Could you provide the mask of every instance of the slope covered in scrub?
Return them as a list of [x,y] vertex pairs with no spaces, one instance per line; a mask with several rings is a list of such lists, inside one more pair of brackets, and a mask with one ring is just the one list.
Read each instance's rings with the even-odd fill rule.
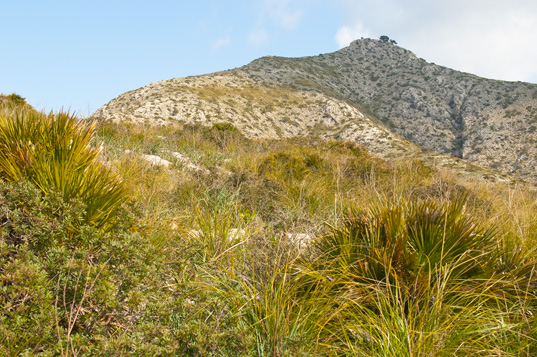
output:
[[[369,153],[364,147],[349,141],[314,138],[248,138],[232,124],[157,126],[102,121],[96,124],[89,147],[102,147],[95,159],[111,168],[124,185],[123,201],[107,230],[83,220],[88,202],[22,180],[0,181],[0,355],[86,355],[134,354],[141,355],[366,355],[375,356],[421,354],[427,355],[534,354],[537,350],[535,279],[537,194],[533,185],[486,181],[417,159],[387,160]],[[168,160],[166,166],[159,160],[148,161],[147,156]],[[14,120],[10,115],[3,114],[3,120]]]

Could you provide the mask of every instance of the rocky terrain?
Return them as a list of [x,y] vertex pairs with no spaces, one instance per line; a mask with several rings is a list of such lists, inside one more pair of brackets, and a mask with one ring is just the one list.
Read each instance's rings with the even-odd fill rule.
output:
[[416,146],[394,134],[348,103],[317,92],[291,89],[286,87],[264,86],[253,81],[243,71],[234,72],[230,71],[202,76],[185,78],[179,78],[153,83],[138,90],[126,93],[98,110],[94,116],[103,117],[117,121],[131,120],[138,123],[167,124],[175,122],[211,125],[216,122],[224,122],[231,123],[247,136],[254,138],[280,138],[298,136],[317,135],[326,139],[340,139],[354,141],[367,147],[371,152],[384,156],[398,156],[419,151]]
[[119,96],[98,110],[93,116],[110,120],[157,124],[167,124],[179,122],[212,125],[217,122],[230,122],[249,137],[270,138],[313,135],[326,139],[351,140],[367,147],[370,152],[389,158],[412,155],[425,156],[419,147],[429,148],[445,155],[438,161],[450,166],[459,161],[450,159],[447,155],[494,168],[506,174],[518,176],[529,181],[537,182],[537,145],[537,84],[490,80],[429,63],[407,50],[390,43],[369,39],[361,39],[334,53],[298,58],[264,57],[238,69],[195,77],[177,78],[154,83]]
[[[242,68],[208,75],[162,81],[119,96],[100,109],[91,120],[70,114],[38,111],[17,94],[0,96],[0,356],[352,356],[516,356],[537,356],[537,186],[465,158],[477,160],[475,135],[482,135],[482,152],[490,153],[482,161],[534,181],[533,85],[490,81],[430,65],[395,45],[364,39],[334,54],[299,59],[263,58]],[[517,162],[514,155],[525,148],[526,159]],[[389,65],[396,74],[382,73]]]

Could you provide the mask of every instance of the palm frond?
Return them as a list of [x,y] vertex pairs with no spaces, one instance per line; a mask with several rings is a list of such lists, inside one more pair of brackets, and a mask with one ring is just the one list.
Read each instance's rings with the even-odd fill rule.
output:
[[17,181],[26,180],[32,183],[45,193],[58,190],[65,200],[80,199],[86,206],[86,221],[100,228],[109,229],[112,223],[112,217],[126,197],[126,191],[120,178],[110,168],[98,161],[99,149],[91,146],[91,142],[94,136],[95,122],[83,122],[68,113],[46,114],[34,111],[11,111],[8,115],[0,115],[0,177],[7,181]]

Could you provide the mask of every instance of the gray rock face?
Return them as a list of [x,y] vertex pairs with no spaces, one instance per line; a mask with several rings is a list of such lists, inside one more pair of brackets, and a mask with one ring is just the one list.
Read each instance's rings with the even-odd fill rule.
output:
[[293,59],[289,58],[263,57],[241,68],[255,80],[285,83],[298,89],[319,91],[348,102],[382,122],[391,130],[418,145],[496,168],[506,173],[518,175],[530,181],[537,181],[537,84],[491,80],[432,64],[416,57],[412,52],[392,44],[370,39],[356,40],[350,46],[330,54]]
[[492,167],[508,174],[516,175],[529,181],[537,182],[537,84],[490,80],[430,63],[416,57],[412,52],[392,44],[370,39],[361,39],[336,52],[317,56],[297,58],[263,57],[239,69],[195,77],[179,78],[154,83],[119,96],[98,110],[93,116],[113,120],[127,120],[157,124],[176,122],[197,123],[208,125],[223,121],[232,123],[246,135],[252,137],[283,137],[315,135],[328,139],[347,139],[366,146],[371,152],[388,157],[411,154],[418,151],[416,145]]

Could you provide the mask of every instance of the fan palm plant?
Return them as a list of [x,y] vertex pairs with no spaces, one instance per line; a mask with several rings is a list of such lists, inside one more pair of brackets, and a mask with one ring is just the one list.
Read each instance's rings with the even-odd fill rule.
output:
[[323,236],[314,243],[314,249],[318,255],[317,263],[322,261],[321,265],[339,275],[353,275],[357,280],[370,281],[382,281],[387,278],[392,266],[400,267],[399,271],[400,275],[410,267],[406,266],[412,263],[411,257],[407,256],[410,252],[405,248],[407,238],[404,228],[404,219],[402,207],[394,207],[387,205],[382,208],[374,208],[368,212],[355,213],[345,219],[341,227],[332,227],[331,232]]
[[332,227],[329,233],[319,238],[314,244],[313,249],[317,252],[319,266],[334,272],[349,274],[354,280],[371,281],[384,281],[391,276],[405,280],[411,285],[419,275],[428,275],[448,264],[453,265],[453,278],[475,276],[492,271],[490,263],[498,252],[494,230],[481,227],[468,215],[464,213],[465,196],[459,196],[449,202],[441,204],[433,201],[413,202],[396,205],[385,203],[363,212],[350,214],[344,221],[341,227]]
[[492,260],[498,256],[499,251],[494,229],[489,227],[480,227],[471,216],[464,213],[464,207],[466,200],[466,195],[459,195],[446,204],[440,205],[434,202],[422,202],[410,205],[406,219],[406,230],[408,237],[408,248],[414,253],[416,267],[422,271],[434,270],[447,264],[455,264],[454,270],[455,276],[467,277],[480,275],[481,273],[492,272]]
[[[465,211],[466,196],[459,195],[446,202],[427,201],[396,204],[384,203],[362,212],[349,214],[340,227],[331,227],[329,233],[318,238],[312,246],[314,260],[306,256],[300,263],[300,269],[308,273],[307,277],[318,277],[304,282],[306,294],[323,283],[327,298],[333,304],[334,314],[326,323],[319,335],[323,344],[342,345],[342,355],[424,355],[451,354],[460,351],[495,351],[518,332],[533,333],[522,312],[533,310],[534,261],[518,267],[506,262],[504,268],[509,274],[496,274],[502,266],[500,256],[509,252],[501,248],[494,230],[479,223]],[[498,338],[504,338],[503,342],[497,343]]]
[[105,230],[112,228],[114,215],[125,198],[126,191],[120,179],[111,169],[98,160],[100,149],[90,145],[94,135],[95,123],[78,121],[75,116],[68,113],[47,114],[25,109],[0,112],[0,179],[8,181],[18,181],[25,180],[31,182],[46,194],[57,190],[65,200],[80,199],[86,206],[84,221]]

